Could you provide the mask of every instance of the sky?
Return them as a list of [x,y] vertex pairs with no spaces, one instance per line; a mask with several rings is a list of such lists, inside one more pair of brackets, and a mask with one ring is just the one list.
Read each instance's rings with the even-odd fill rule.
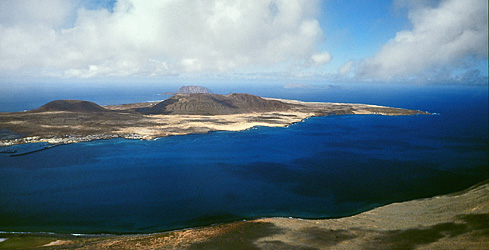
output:
[[247,81],[264,82],[340,84],[350,82],[437,84],[488,84],[488,0],[394,0],[390,1],[338,0],[232,0],[162,0],[156,1],[120,0],[0,0],[0,82],[4,85],[33,81],[74,82],[145,82],[205,81],[231,84]]

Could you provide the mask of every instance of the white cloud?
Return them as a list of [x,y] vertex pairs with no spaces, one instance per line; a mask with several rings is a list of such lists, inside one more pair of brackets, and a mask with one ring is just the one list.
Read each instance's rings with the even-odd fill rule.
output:
[[[145,75],[173,75],[177,73],[220,72],[227,72],[248,67],[272,67],[279,64],[288,63],[292,64],[311,59],[318,63],[325,63],[331,59],[327,52],[315,56],[315,49],[322,36],[322,32],[316,17],[319,3],[315,1],[298,0],[238,1],[215,0],[211,1],[152,1],[120,0],[114,5],[113,12],[106,9],[85,9],[76,1],[51,0],[35,1],[0,1],[0,74],[8,72],[41,72],[48,75],[62,77],[79,77]],[[16,16],[9,10],[16,10]]]
[[311,58],[311,62],[312,60],[313,65],[321,65],[326,64],[330,62],[332,58],[330,54],[326,51],[324,52],[312,55]]
[[415,8],[411,9],[408,16],[414,28],[398,32],[394,38],[387,42],[375,56],[364,61],[360,74],[362,78],[389,80],[400,78],[405,79],[416,77],[427,77],[448,69],[470,69],[470,62],[479,62],[487,59],[488,53],[488,4],[487,0],[444,0],[434,7],[423,5],[415,4]]

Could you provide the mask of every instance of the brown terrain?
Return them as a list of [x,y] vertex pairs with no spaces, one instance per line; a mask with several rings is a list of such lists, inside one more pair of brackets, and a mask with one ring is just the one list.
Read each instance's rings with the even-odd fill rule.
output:
[[177,94],[161,102],[100,106],[92,102],[75,100],[59,100],[50,102],[37,109],[24,112],[0,113],[0,146],[33,142],[67,143],[119,137],[134,139],[152,139],[158,137],[196,133],[206,133],[210,131],[224,130],[235,131],[247,129],[256,126],[286,126],[303,120],[308,117],[347,114],[413,115],[427,113],[419,111],[371,105],[336,103],[315,103],[278,99],[264,98],[248,94],[233,94],[223,95],[206,93],[196,94]]
[[116,236],[109,235],[87,236],[34,234],[0,234],[0,238],[7,239],[0,243],[0,249],[489,249],[489,181],[487,180],[462,192],[430,198],[391,204],[349,217],[334,219],[310,220],[283,218],[270,218],[239,222],[146,235],[130,235]]

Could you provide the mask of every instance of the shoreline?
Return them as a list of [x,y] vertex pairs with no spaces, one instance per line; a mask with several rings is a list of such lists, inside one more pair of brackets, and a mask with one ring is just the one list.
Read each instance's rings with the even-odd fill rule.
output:
[[[348,215],[342,216],[324,217],[308,218],[288,216],[260,216],[248,219],[240,219],[198,226],[192,226],[166,230],[144,233],[140,232],[118,233],[83,233],[69,232],[63,233],[59,232],[35,231],[4,231],[0,230],[0,234],[14,234],[37,235],[60,236],[89,237],[125,237],[146,236],[157,235],[167,233],[179,232],[191,230],[198,230],[211,227],[222,226],[230,224],[245,222],[250,222],[268,220],[287,220],[316,222],[338,220],[354,217],[371,211],[398,204],[428,200],[437,199],[447,196],[463,195],[468,192],[481,187],[486,188],[489,195],[489,178],[487,180],[479,182],[467,188],[458,191],[422,198],[393,202],[377,206]],[[487,198],[487,202],[489,202],[489,196]],[[489,203],[487,205],[489,208]]]
[[[489,218],[489,180],[485,180],[461,191],[432,197],[392,203],[346,217],[325,219],[311,219],[271,217],[217,224],[144,234],[63,234],[44,232],[0,232],[0,238],[7,240],[0,242],[0,249],[9,239],[26,238],[32,239],[39,243],[37,247],[53,246],[57,245],[66,249],[104,249],[111,246],[120,249],[131,249],[144,247],[146,249],[198,248],[207,249],[232,247],[241,242],[247,243],[242,248],[294,247],[313,247],[339,249],[361,247],[386,248],[393,249],[420,246],[424,249],[454,247],[469,249],[489,249],[489,225],[484,224]],[[425,240],[420,241],[418,236]]]

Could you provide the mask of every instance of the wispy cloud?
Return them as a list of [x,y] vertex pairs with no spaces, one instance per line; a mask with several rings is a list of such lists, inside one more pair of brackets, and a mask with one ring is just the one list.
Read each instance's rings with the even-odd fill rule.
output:
[[342,65],[338,70],[338,74],[341,76],[342,76],[346,75],[350,73],[354,62],[352,61],[354,60],[349,60],[349,61]]
[[341,86],[337,85],[332,85],[332,84],[325,86],[312,86],[307,84],[299,83],[287,83],[289,84],[285,84],[284,87],[286,89],[341,89]]

